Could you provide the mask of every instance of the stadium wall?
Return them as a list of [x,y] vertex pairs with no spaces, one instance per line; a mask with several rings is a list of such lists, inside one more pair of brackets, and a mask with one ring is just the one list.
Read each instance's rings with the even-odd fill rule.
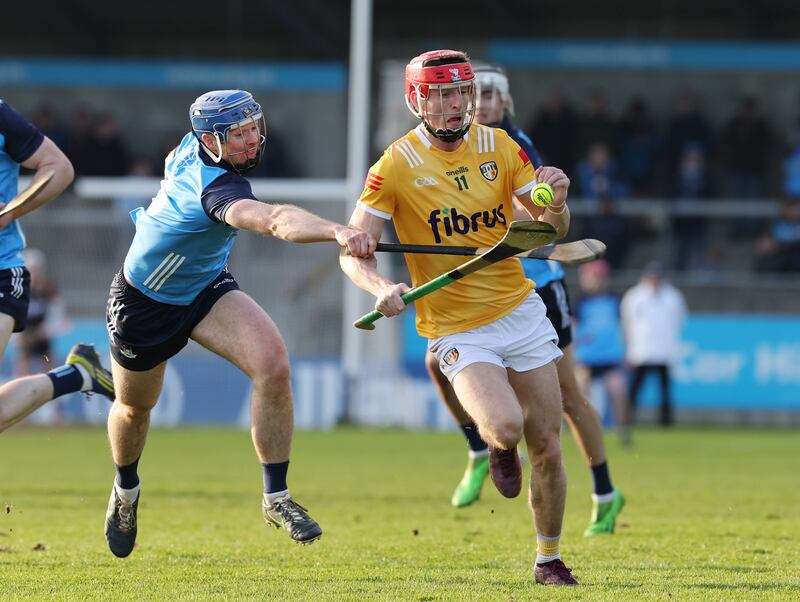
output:
[[[682,423],[800,425],[800,318],[744,315],[695,314],[689,318],[684,332],[681,356],[675,366],[674,397],[677,421]],[[402,319],[403,333],[401,338],[402,362],[373,360],[363,366],[362,376],[347,406],[340,360],[335,356],[292,355],[296,424],[299,429],[329,429],[346,418],[350,422],[369,426],[438,429],[452,429],[455,425],[427,377],[423,363],[425,343],[414,331],[412,312]],[[154,424],[167,427],[192,424],[219,424],[248,428],[250,385],[241,371],[191,342],[187,349],[169,363],[164,390],[152,420]],[[46,406],[34,416],[34,421],[103,424],[110,406],[102,398],[86,402],[79,394]],[[61,358],[75,341],[95,341],[102,356],[109,357],[104,325],[99,319],[74,320],[70,330],[57,339],[54,349]],[[646,384],[641,404],[646,421],[657,400],[655,381]],[[614,423],[609,408],[600,394],[595,400],[607,426]],[[3,379],[11,378],[9,360],[3,365]]]

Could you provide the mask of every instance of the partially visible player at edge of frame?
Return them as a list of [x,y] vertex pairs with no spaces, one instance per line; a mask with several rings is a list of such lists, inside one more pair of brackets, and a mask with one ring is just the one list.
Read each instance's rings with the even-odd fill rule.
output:
[[[522,471],[516,445],[525,437],[532,468],[530,502],[537,534],[537,553],[533,574],[538,583],[574,586],[577,582],[561,559],[559,544],[567,486],[560,446],[561,400],[554,362],[562,355],[556,344],[558,336],[545,316],[545,306],[524,275],[519,261],[500,261],[416,302],[418,333],[426,338],[463,405],[489,443],[490,473],[500,493],[515,498],[522,488]],[[465,52],[439,49],[413,58],[406,68],[405,97],[408,108],[422,123],[388,147],[370,171],[350,223],[379,237],[387,220],[392,218],[400,243],[492,246],[502,238],[513,218],[512,195],[527,195],[539,180],[554,187],[556,199],[548,209],[537,208],[528,200],[532,218],[550,222],[563,238],[570,224],[566,200],[569,179],[553,166],[535,170],[526,154],[504,131],[471,124],[475,113],[475,85],[473,72]],[[374,308],[389,318],[406,309],[400,295],[410,289],[406,283],[395,283],[378,272],[376,258],[355,258],[340,254],[342,269],[358,286],[378,297]],[[462,264],[462,258],[444,255],[407,254],[406,259],[414,285],[419,285]]]
[[[602,426],[599,417],[577,382],[572,347],[572,313],[561,264],[554,261],[527,259],[521,262],[526,276],[536,284],[536,289],[547,309],[547,316],[558,334],[558,345],[564,357],[556,364],[566,418],[593,477],[593,509],[590,523],[584,534],[588,536],[604,533],[613,533],[617,516],[624,504],[624,497],[612,485],[606,457]],[[474,422],[464,410],[447,378],[442,374],[435,356],[429,351],[426,356],[426,367],[443,400],[463,431],[469,446],[468,463],[463,477],[453,494],[451,502],[454,507],[469,506],[479,498],[484,481],[488,473],[488,444],[482,439]],[[477,89],[476,123],[503,129],[528,155],[537,169],[543,162],[530,139],[512,123],[513,101],[507,76],[502,69],[492,65],[480,64],[475,66]]]
[[129,556],[135,544],[140,483],[137,466],[145,444],[151,411],[160,396],[167,360],[177,354],[191,339],[239,367],[252,380],[251,435],[263,472],[262,512],[267,523],[285,529],[291,539],[310,544],[322,535],[321,528],[289,493],[287,479],[293,423],[293,407],[288,354],[279,331],[267,313],[241,290],[226,265],[238,228],[298,243],[333,241],[357,258],[371,255],[377,243],[371,234],[318,217],[296,206],[257,202],[245,174],[260,164],[266,140],[266,122],[260,105],[247,90],[220,90],[201,94],[190,107],[191,130],[167,156],[161,188],[147,209],[140,207],[131,212],[137,230],[121,270],[112,281],[106,317],[112,353],[112,367],[118,395],[109,415],[108,432],[116,473],[106,516],[105,535],[112,553],[119,557]]
[[[30,297],[30,274],[25,267],[22,253],[25,246],[25,238],[18,218],[52,201],[68,187],[74,178],[74,170],[69,160],[57,146],[7,103],[0,99],[0,209],[17,195],[20,165],[35,172],[31,181],[39,180],[45,171],[54,171],[52,179],[30,203],[0,218],[0,359],[4,354],[13,331],[20,332],[25,329]],[[99,393],[113,400],[114,390],[110,373],[101,366],[98,355],[91,345],[77,344],[71,350],[64,365],[45,373],[18,378],[0,386],[0,432],[23,419],[48,401],[72,392]]]

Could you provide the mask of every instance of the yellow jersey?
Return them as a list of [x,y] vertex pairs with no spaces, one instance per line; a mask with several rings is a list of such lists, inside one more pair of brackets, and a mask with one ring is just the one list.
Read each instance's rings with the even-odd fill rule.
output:
[[[473,125],[457,150],[449,152],[438,149],[427,139],[422,124],[393,143],[370,169],[358,205],[363,211],[393,221],[400,243],[451,246],[491,247],[503,237],[513,219],[512,195],[520,196],[529,192],[535,185],[535,172],[527,155],[502,129]],[[507,315],[527,298],[534,284],[525,278],[520,261],[505,259],[416,301],[417,329],[421,336],[435,338],[483,326]],[[418,286],[462,264],[466,258],[446,255],[405,254],[414,287]]]

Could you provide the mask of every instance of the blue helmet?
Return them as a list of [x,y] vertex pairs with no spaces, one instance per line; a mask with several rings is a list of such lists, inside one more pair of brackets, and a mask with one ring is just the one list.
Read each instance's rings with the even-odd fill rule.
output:
[[[222,143],[227,143],[232,130],[254,122],[260,131],[257,152],[254,158],[247,157],[248,152],[252,151],[254,147],[247,148],[239,154],[245,155],[245,160],[240,163],[232,161],[230,154],[227,162],[237,173],[245,173],[257,166],[261,159],[266,138],[266,126],[261,106],[248,91],[241,90],[219,90],[208,92],[197,98],[190,108],[190,116],[193,132],[200,142],[204,150],[218,163],[222,160]],[[217,141],[218,148],[216,152],[208,147],[202,139],[204,133],[211,134]]]

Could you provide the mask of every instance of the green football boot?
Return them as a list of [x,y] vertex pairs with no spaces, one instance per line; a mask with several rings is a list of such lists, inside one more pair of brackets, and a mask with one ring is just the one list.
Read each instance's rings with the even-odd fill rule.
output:
[[616,520],[625,503],[624,497],[619,490],[615,489],[613,498],[611,501],[603,503],[594,502],[591,521],[584,533],[584,537],[589,537],[602,534],[613,534],[615,529]]
[[456,488],[451,499],[451,504],[455,507],[460,508],[470,505],[479,499],[484,482],[489,472],[489,460],[488,453],[483,455],[475,457],[469,457],[467,466],[462,479]]

